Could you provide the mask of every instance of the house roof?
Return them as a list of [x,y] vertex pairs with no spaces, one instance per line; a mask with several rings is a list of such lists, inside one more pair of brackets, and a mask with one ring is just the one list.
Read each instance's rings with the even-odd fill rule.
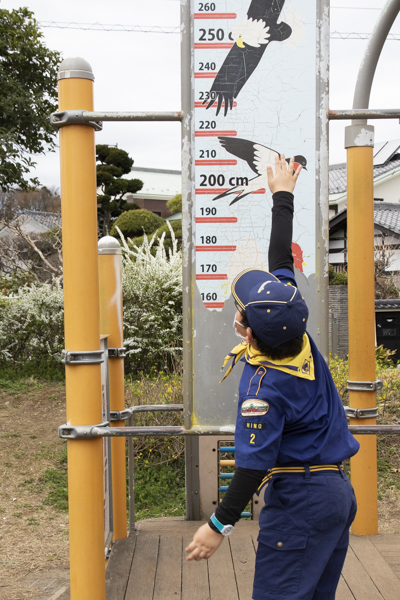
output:
[[[336,194],[346,192],[347,186],[347,179],[346,162],[329,166],[329,194]],[[388,160],[384,165],[374,166],[373,170],[374,174],[374,179],[381,175],[395,170],[400,168],[400,153],[397,153]]]
[[[374,223],[377,227],[386,231],[400,236],[400,203],[374,202]],[[343,226],[347,219],[347,207],[329,219],[329,228],[331,233]]]
[[[375,144],[373,153],[374,179],[379,176],[394,170],[400,167],[400,140],[392,140],[390,141],[382,142]],[[347,186],[347,181],[346,162],[329,166],[329,194],[336,194],[346,192]]]

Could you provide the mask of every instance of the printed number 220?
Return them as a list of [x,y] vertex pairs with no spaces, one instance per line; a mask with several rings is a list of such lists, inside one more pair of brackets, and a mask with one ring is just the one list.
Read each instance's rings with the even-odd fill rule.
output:
[[252,433],[250,435],[250,444],[253,444],[254,446],[255,442],[255,435],[256,434]]

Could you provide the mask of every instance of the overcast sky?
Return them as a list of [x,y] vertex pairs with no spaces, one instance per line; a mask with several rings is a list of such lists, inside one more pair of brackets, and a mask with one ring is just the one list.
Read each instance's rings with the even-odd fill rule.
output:
[[[82,56],[91,64],[95,77],[95,109],[107,111],[167,111],[180,110],[180,37],[178,33],[157,33],[90,31],[43,27],[45,42],[50,49],[61,51],[63,58]],[[166,29],[179,27],[180,0],[98,0],[94,2],[71,0],[60,2],[53,0],[0,0],[0,7],[10,10],[26,5],[40,22],[117,24],[147,26],[159,26]],[[180,169],[180,123],[104,123],[103,131],[96,134],[96,143],[116,145],[129,152],[138,167]],[[348,109],[352,107],[355,82],[368,40],[340,40],[331,40],[330,89],[330,109]],[[399,67],[400,61],[400,41],[387,41],[380,58],[372,89],[370,108],[398,108],[400,103]],[[386,0],[334,0],[331,4],[331,31],[364,33],[371,32],[377,19]],[[57,153],[35,157],[37,163],[36,174],[43,185],[59,187],[59,159]],[[345,122],[330,122],[330,163],[345,162],[345,152],[343,147]],[[369,122],[375,125],[375,142],[400,138],[400,127],[397,120]],[[400,35],[400,17],[390,30]]]

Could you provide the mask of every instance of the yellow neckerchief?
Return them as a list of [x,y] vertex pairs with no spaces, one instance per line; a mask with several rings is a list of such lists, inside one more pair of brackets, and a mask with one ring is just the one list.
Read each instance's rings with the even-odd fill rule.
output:
[[314,363],[309,339],[306,333],[303,336],[303,347],[300,353],[296,357],[279,360],[271,360],[268,356],[260,354],[245,341],[242,342],[238,345],[225,357],[222,370],[232,358],[232,363],[221,381],[221,383],[226,379],[239,360],[244,356],[247,363],[257,366],[264,366],[281,371],[294,376],[310,380],[314,380]]

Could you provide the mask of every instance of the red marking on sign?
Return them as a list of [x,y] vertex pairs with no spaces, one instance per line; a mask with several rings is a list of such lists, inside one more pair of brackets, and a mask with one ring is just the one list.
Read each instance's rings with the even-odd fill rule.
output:
[[212,252],[217,251],[215,252],[223,251],[232,252],[236,251],[236,246],[196,246],[196,251],[201,252]]
[[197,222],[195,223],[236,223],[238,219],[235,217],[196,217],[195,221]]
[[195,131],[195,137],[217,136],[233,137],[237,136],[237,131],[223,131],[209,130],[205,130],[203,131]]
[[[216,194],[220,194],[229,190],[231,188],[208,188],[206,189],[197,189],[196,188],[195,193],[199,195],[208,194],[212,195]],[[265,188],[262,188],[256,191],[250,193],[254,194],[263,194],[266,192]],[[238,194],[241,192],[237,191],[239,192],[235,192],[233,193]]]
[[224,302],[204,302],[204,306],[208,308],[223,308],[224,306]]
[[[208,99],[205,103],[198,101],[199,102],[195,102],[195,107],[198,108],[206,108],[207,105],[209,101]],[[215,101],[211,107],[216,107],[217,105],[217,101]],[[233,107],[235,107],[237,106],[237,102],[234,101],[233,103]],[[222,102],[222,103],[221,107],[224,108],[225,106],[225,102]]]
[[230,159],[222,160],[216,160],[200,159],[195,161],[195,165],[200,166],[202,165],[207,166],[218,165],[222,166],[227,165],[237,165],[237,161],[235,160],[228,160]]
[[228,278],[227,274],[197,274],[196,276],[196,280],[227,280]]
[[233,13],[194,13],[194,19],[235,19],[237,18],[237,14]]
[[195,72],[195,78],[215,78],[217,74],[217,72]]
[[194,44],[194,48],[197,49],[231,49],[234,44],[234,43],[231,42],[227,43],[204,43],[200,42]]

